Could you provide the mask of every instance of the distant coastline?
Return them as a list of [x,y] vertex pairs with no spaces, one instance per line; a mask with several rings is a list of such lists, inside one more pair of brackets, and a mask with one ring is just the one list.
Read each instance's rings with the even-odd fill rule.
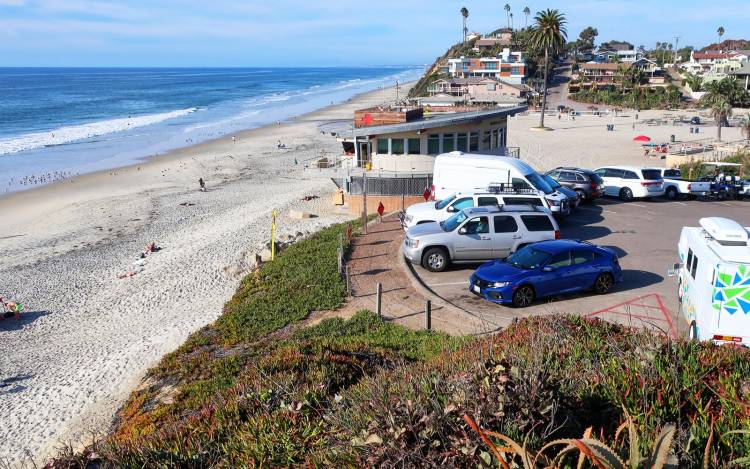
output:
[[[61,113],[53,106],[34,117],[29,96],[19,95],[5,102],[7,125],[0,126],[0,195],[30,189],[78,175],[123,167],[182,148],[288,119],[347,101],[357,95],[399,82],[416,80],[422,72],[418,68],[388,67],[379,70],[362,68],[295,69],[297,77],[277,76],[283,69],[64,69],[33,69],[37,76],[41,70],[49,76],[36,79],[41,85],[55,73],[74,74],[72,87],[81,86],[92,79],[97,82],[91,86],[103,86],[99,81],[115,80],[118,73],[126,73],[128,83],[117,85],[122,88],[100,97],[95,91],[81,91],[71,100],[74,110]],[[15,82],[32,69],[6,69],[0,69],[0,81],[11,94]],[[144,80],[153,88],[147,103],[130,100],[129,94],[138,92],[136,82]],[[197,87],[196,96],[173,96]],[[152,85],[158,79],[171,80],[169,85]],[[97,72],[100,76],[88,77],[87,72]],[[160,76],[151,79],[147,76],[152,73]]]

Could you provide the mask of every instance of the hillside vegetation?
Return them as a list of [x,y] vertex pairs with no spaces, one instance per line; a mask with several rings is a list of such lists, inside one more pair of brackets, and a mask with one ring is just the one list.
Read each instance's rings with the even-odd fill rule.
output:
[[[50,467],[274,467],[306,464],[311,467],[496,467],[498,456],[522,464],[520,456],[500,454],[510,450],[504,439],[509,437],[534,453],[555,438],[595,437],[607,443],[624,458],[634,445],[646,456],[664,428],[674,424],[673,442],[660,441],[678,457],[681,467],[717,466],[736,458],[750,456],[750,436],[729,431],[750,428],[750,354],[747,350],[680,341],[601,322],[572,317],[543,317],[520,321],[494,337],[476,338],[407,330],[363,310],[349,320],[334,318],[306,328],[297,323],[312,312],[337,308],[344,301],[345,287],[338,272],[336,252],[345,227],[333,226],[281,253],[276,261],[247,276],[217,322],[195,333],[182,347],[162,360],[120,410],[112,432],[84,452],[62,454]],[[619,425],[631,417],[633,438],[615,438]],[[565,446],[543,450],[550,458]],[[575,468],[577,455],[562,466]]]

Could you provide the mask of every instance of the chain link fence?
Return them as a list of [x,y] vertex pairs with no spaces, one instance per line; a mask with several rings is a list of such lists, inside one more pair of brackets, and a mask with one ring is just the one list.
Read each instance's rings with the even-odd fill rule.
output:
[[401,195],[412,196],[422,195],[424,191],[432,186],[432,175],[414,175],[409,177],[371,177],[353,176],[348,179],[344,178],[335,181],[338,186],[348,190],[348,193],[354,195],[360,195],[364,193],[365,180],[367,185],[367,195],[388,195],[397,196]]

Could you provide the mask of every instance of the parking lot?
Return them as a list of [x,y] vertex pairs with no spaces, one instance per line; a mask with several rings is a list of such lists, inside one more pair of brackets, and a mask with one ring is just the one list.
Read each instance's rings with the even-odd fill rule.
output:
[[682,226],[697,226],[700,217],[719,216],[733,219],[745,226],[750,226],[750,201],[719,201],[711,199],[688,201],[670,201],[659,199],[648,201],[621,202],[615,199],[603,198],[592,204],[581,205],[575,213],[559,222],[563,238],[584,240],[613,249],[618,253],[625,280],[616,286],[612,292],[602,296],[591,293],[539,300],[531,307],[520,309],[493,304],[468,292],[468,279],[477,265],[455,265],[441,273],[432,273],[419,266],[413,266],[419,282],[433,294],[469,314],[480,318],[492,328],[506,325],[514,319],[526,316],[559,313],[596,317],[629,325],[661,330],[672,335],[684,335],[687,325],[678,315],[678,304],[675,278],[667,276],[667,270],[678,260],[677,245]]

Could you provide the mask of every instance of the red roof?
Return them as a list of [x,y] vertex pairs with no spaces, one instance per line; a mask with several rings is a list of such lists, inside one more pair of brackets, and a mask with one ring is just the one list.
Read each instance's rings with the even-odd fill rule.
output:
[[730,53],[708,52],[693,52],[693,58],[697,60],[704,59],[727,59],[733,57],[738,54]]

